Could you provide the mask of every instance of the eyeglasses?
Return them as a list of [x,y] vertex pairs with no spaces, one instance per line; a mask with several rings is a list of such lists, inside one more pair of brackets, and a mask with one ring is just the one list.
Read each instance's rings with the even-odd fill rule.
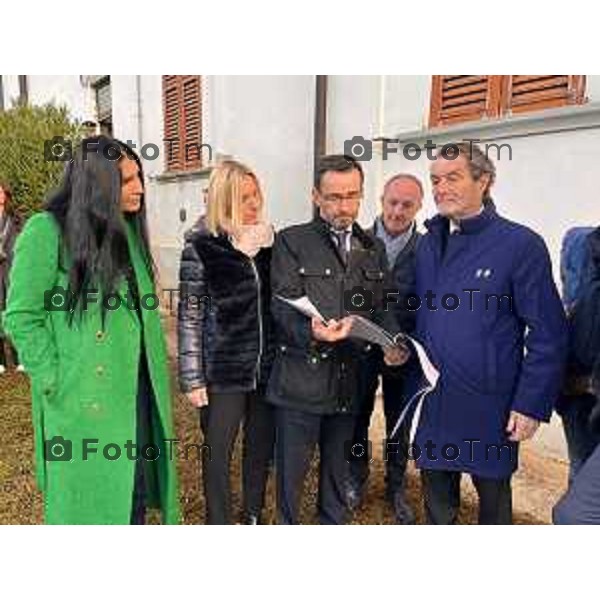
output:
[[327,202],[333,204],[338,204],[346,200],[351,202],[360,201],[363,196],[363,191],[358,191],[356,192],[351,192],[345,195],[332,193],[333,194],[321,194],[321,197]]

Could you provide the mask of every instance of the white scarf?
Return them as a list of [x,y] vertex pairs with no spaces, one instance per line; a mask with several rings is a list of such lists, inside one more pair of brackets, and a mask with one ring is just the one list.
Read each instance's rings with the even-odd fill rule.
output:
[[230,233],[232,244],[237,250],[252,258],[259,252],[261,248],[272,246],[274,239],[274,230],[271,224],[265,223],[259,223],[255,225],[244,225],[232,228]]

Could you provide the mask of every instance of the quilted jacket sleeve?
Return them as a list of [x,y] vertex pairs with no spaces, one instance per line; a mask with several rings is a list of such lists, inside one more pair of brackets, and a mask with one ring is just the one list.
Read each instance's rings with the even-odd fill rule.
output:
[[197,252],[191,239],[187,238],[181,256],[179,279],[178,330],[178,371],[180,388],[186,392],[206,385],[204,347],[204,335],[208,312],[210,308],[204,266]]

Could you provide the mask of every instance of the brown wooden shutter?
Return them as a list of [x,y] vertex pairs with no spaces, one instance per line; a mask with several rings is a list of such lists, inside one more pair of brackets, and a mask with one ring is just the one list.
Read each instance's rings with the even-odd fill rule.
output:
[[[201,107],[201,78],[197,75],[164,75],[163,80],[163,96],[164,134],[165,140],[165,147],[166,167],[167,171],[183,171],[201,168],[201,161],[199,147],[202,142],[201,135],[202,112]],[[191,145],[198,144],[197,148]]]
[[432,91],[429,127],[442,126],[462,122],[497,117],[500,109],[501,80],[500,76],[486,75],[434,75],[432,82]]
[[166,171],[180,171],[183,167],[180,122],[179,77],[171,75],[163,76],[163,103],[164,125],[165,151]]
[[182,76],[182,91],[184,132],[183,135],[186,146],[184,149],[184,162],[186,170],[200,168],[201,164],[201,156],[200,152],[201,138],[201,99],[200,76]]
[[513,75],[504,77],[502,99],[502,108],[504,113],[518,113],[582,103],[584,99],[585,76],[581,75]]

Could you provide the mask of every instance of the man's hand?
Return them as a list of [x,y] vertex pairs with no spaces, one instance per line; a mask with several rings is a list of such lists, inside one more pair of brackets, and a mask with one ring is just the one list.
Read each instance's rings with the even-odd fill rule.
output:
[[325,324],[318,318],[313,317],[311,321],[312,331],[312,335],[316,340],[333,343],[347,338],[352,326],[352,316],[347,316],[338,321],[331,319]]
[[188,399],[194,407],[199,408],[204,407],[208,405],[208,397],[206,387],[200,387],[194,389],[186,394]]
[[506,431],[509,435],[509,441],[518,442],[528,440],[534,435],[540,424],[540,421],[522,414],[511,410],[506,429]]
[[411,352],[409,348],[404,344],[396,346],[388,347],[383,349],[384,355],[384,361],[386,365],[391,366],[400,366],[406,363],[411,356]]

